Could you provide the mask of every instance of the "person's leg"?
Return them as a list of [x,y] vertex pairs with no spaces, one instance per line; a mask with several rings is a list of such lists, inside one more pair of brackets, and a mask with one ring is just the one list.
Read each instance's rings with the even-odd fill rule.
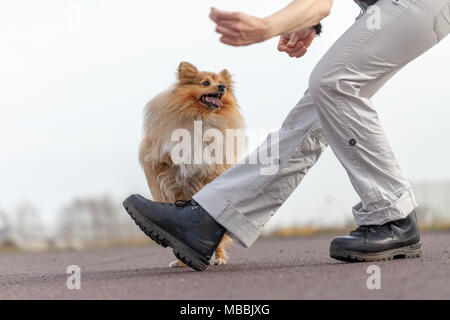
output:
[[[450,0],[427,1],[423,0],[379,0],[377,5],[380,10],[380,28],[368,28],[375,22],[374,17],[367,13],[347,32],[335,44],[316,67],[311,77],[310,88],[314,104],[317,108],[325,136],[332,149],[347,171],[354,187],[362,200],[353,209],[355,220],[359,227],[347,236],[336,237],[330,244],[330,256],[336,259],[346,261],[363,261],[388,260],[397,257],[418,257],[421,252],[420,235],[414,210],[417,205],[409,182],[402,174],[379,121],[377,113],[370,100],[382,85],[404,66],[430,48],[447,35],[450,29]],[[398,119],[400,127],[404,119]]]
[[[193,269],[200,271],[206,269],[213,253],[226,231],[244,246],[250,246],[259,236],[263,226],[288,197],[300,182],[308,170],[317,160],[327,145],[326,141],[322,133],[320,122],[308,90],[304,96],[288,116],[278,133],[278,138],[275,142],[272,135],[252,154],[245,160],[229,169],[195,195],[194,200],[172,204],[154,202],[146,199],[139,195],[132,195],[123,202],[124,207],[146,235],[164,247],[170,246],[178,259]],[[268,155],[267,151],[275,145],[279,146],[279,155],[274,166],[268,168],[265,163],[252,164],[255,154]]]
[[[376,4],[380,10],[380,23],[377,29],[373,23],[377,22],[369,11],[362,17],[336,42],[319,63],[313,72],[310,81],[311,94],[316,107],[328,142],[336,155],[347,171],[354,187],[361,199],[360,203],[354,207],[353,211],[357,225],[381,225],[387,222],[404,218],[414,210],[417,205],[413,195],[411,185],[401,172],[381,126],[377,113],[370,99],[388,79],[409,62],[435,45],[438,41],[436,22],[442,12],[448,12],[450,2],[446,0],[427,1],[423,0],[380,0]],[[399,126],[405,121],[399,118]]]
[[[272,141],[268,138],[258,149],[234,166],[226,171],[194,195],[193,199],[198,203],[219,223],[226,228],[228,233],[241,244],[248,247],[258,238],[264,225],[284,202],[298,185],[308,171],[316,162],[327,144],[322,132],[317,112],[308,90],[304,96],[290,112],[278,133],[279,141]],[[267,154],[268,145],[279,142],[279,154],[278,169],[264,174],[264,163],[249,164],[256,154]]]
[[[225,232],[229,232],[247,247],[256,240],[264,224],[295,188],[307,171],[316,162],[328,140],[337,156],[349,173],[350,178],[362,201],[354,210],[357,224],[368,225],[386,223],[377,228],[359,228],[351,237],[332,240],[332,244],[358,244],[366,252],[378,254],[378,250],[392,258],[391,247],[399,254],[403,254],[403,245],[417,244],[419,236],[414,214],[409,214],[416,206],[410,185],[401,173],[369,99],[389,78],[403,66],[431,47],[449,32],[450,0],[380,0],[378,4],[382,11],[380,29],[369,29],[366,23],[367,15],[355,23],[353,27],[340,38],[318,65],[310,80],[310,90],[290,114],[279,133],[279,170],[271,175],[261,175],[262,165],[239,164],[228,170],[194,196],[194,200],[184,204],[166,204],[153,202],[136,195],[128,197],[123,204],[147,235],[162,245],[172,247],[176,256],[186,264],[197,270],[205,270],[211,256]],[[408,254],[416,254],[416,248],[409,248]],[[265,144],[258,149],[264,154]]]
[[[260,175],[260,167],[240,164],[228,170],[194,196],[195,200],[236,238],[247,247],[257,239],[263,226],[293,191],[307,171],[315,162],[329,139],[335,153],[346,169],[352,182],[362,201],[353,209],[357,225],[381,224],[404,218],[417,207],[410,184],[402,174],[390,148],[370,99],[387,80],[406,64],[437,43],[436,20],[448,0],[438,0],[432,3],[418,0],[380,0],[377,4],[380,9],[380,28],[376,28],[374,17],[368,13],[356,22],[332,47],[314,70],[310,83],[310,90],[291,113],[280,131],[280,171],[270,176]],[[316,108],[321,120],[316,119]],[[325,128],[322,134],[322,122]]]

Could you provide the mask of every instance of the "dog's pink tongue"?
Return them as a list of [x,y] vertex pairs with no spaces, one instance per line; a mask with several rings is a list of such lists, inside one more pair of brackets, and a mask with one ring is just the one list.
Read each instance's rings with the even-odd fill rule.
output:
[[220,99],[216,97],[211,97],[207,96],[206,99],[209,102],[217,106],[218,107],[222,107],[222,103]]

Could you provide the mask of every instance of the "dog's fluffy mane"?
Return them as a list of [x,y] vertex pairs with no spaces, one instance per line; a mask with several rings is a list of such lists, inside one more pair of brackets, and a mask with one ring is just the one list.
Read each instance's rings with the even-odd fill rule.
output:
[[[207,110],[203,113],[190,112],[189,107],[193,104],[192,100],[186,98],[186,93],[175,85],[157,96],[146,105],[144,113],[144,137],[140,149],[140,161],[145,170],[152,170],[159,173],[153,178],[155,183],[159,185],[160,195],[154,194],[154,186],[151,190],[154,198],[159,201],[176,201],[175,197],[190,198],[206,184],[211,181],[229,167],[224,159],[223,164],[174,164],[171,160],[171,150],[180,142],[172,141],[172,132],[177,129],[185,129],[189,131],[193,139],[194,135],[194,121],[202,121],[203,132],[210,128],[218,129],[225,137],[227,129],[245,129],[245,124],[237,105],[215,112]],[[234,96],[224,103],[236,104]],[[226,148],[226,139],[223,140],[224,146]],[[237,150],[237,154],[243,151]],[[179,190],[183,190],[182,196]]]

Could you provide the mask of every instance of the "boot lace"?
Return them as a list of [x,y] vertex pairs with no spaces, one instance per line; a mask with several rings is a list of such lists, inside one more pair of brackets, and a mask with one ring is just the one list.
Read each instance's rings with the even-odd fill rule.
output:
[[179,208],[183,208],[190,205],[196,205],[196,202],[193,200],[176,200],[175,203],[175,207]]

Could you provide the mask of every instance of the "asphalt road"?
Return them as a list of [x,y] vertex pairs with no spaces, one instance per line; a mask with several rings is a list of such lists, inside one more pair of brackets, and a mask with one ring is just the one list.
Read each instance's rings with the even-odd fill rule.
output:
[[[423,256],[417,259],[397,260],[386,262],[349,264],[333,260],[328,255],[328,248],[332,236],[319,236],[283,239],[261,239],[248,250],[235,245],[231,250],[231,260],[227,266],[211,267],[202,273],[184,269],[171,269],[166,266],[174,259],[171,251],[152,245],[142,247],[101,249],[82,251],[23,254],[0,254],[0,299],[207,299],[382,299],[450,299],[450,232],[423,233]],[[66,284],[67,276],[66,270],[69,265],[78,265],[81,269],[81,289],[68,290]],[[380,267],[381,289],[368,289],[366,283],[369,276],[367,269],[372,263]]]

